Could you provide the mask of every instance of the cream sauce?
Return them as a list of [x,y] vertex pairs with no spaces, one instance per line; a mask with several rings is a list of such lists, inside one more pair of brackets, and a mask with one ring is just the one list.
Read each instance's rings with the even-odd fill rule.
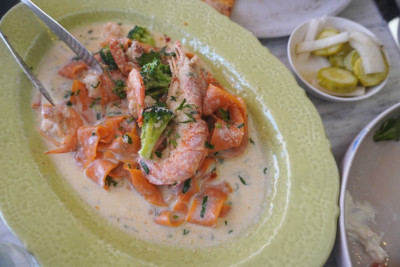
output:
[[[249,131],[251,138],[254,143],[250,143],[245,153],[237,158],[221,161],[217,165],[218,181],[226,180],[231,186],[233,190],[229,197],[228,201],[232,203],[232,209],[225,218],[221,218],[215,228],[210,228],[187,223],[175,228],[162,226],[153,222],[154,214],[159,213],[159,208],[152,206],[130,187],[127,181],[120,182],[116,187],[112,187],[110,191],[106,191],[84,175],[82,170],[74,162],[72,153],[52,155],[52,159],[59,170],[80,196],[102,216],[108,219],[110,223],[131,234],[141,239],[156,243],[181,247],[198,248],[216,245],[241,235],[246,235],[259,218],[266,208],[270,185],[271,181],[268,180],[267,161],[265,155],[265,147],[257,145],[262,142],[255,136],[256,130],[249,117]],[[74,56],[70,50],[61,42],[57,42],[44,57],[39,67],[38,76],[45,86],[51,90],[52,97],[58,102],[65,100],[65,96],[71,87],[72,81],[64,78],[57,74],[57,70]],[[72,30],[72,34],[91,51],[98,51],[100,47],[102,24],[96,24]],[[132,26],[123,25],[124,35]],[[246,184],[241,183],[240,175]]]

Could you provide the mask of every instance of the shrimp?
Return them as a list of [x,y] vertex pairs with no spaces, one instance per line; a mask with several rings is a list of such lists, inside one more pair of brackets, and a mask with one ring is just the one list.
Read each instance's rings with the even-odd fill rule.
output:
[[129,62],[125,54],[124,50],[125,50],[129,47],[131,40],[128,38],[122,38],[118,39],[114,39],[110,41],[109,46],[110,51],[116,64],[118,68],[124,75],[128,75],[131,70],[132,70],[133,66],[133,64]]
[[144,104],[145,96],[145,88],[142,77],[140,73],[137,69],[132,69],[129,74],[126,83],[126,88],[128,104],[128,110],[131,116],[138,118],[138,122],[141,127],[142,121],[142,115],[144,108],[145,102]]
[[207,139],[207,126],[205,121],[201,119],[202,113],[202,100],[203,92],[201,76],[196,73],[194,64],[196,63],[197,57],[190,59],[185,55],[179,42],[177,42],[175,46],[176,57],[170,60],[171,71],[173,75],[173,79],[169,89],[167,104],[168,108],[176,113],[173,129],[174,133],[173,136],[178,138],[174,142],[170,142],[164,151],[165,157],[156,159],[145,160],[141,158],[140,162],[146,177],[152,184],[171,184],[180,183],[193,176],[201,166],[207,154],[205,143]]
[[[78,142],[77,133],[79,127],[83,126],[83,122],[80,116],[73,108],[62,105],[50,106],[52,105],[43,105],[41,113],[42,115],[42,119],[41,130],[39,131],[41,135],[58,147],[53,150],[47,151],[44,153],[50,154],[71,152],[75,150]],[[61,139],[61,142],[60,142],[55,139]]]

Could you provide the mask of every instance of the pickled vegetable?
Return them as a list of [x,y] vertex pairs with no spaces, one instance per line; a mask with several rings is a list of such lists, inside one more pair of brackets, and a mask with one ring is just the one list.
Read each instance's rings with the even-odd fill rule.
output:
[[362,58],[358,58],[354,65],[354,72],[356,76],[360,82],[363,86],[373,86],[378,84],[385,80],[386,76],[387,78],[389,68],[387,63],[385,59],[385,62],[386,68],[384,72],[367,74],[365,72],[364,67],[362,63]]
[[[335,54],[339,52],[344,44],[340,43],[328,47],[316,50],[313,53],[318,56],[330,56]],[[335,29],[326,29],[322,31],[321,31],[317,37],[317,40],[319,40],[334,36],[340,34],[338,33],[340,32]]]
[[346,70],[336,67],[327,67],[319,70],[317,76],[317,80],[320,86],[326,89],[339,93],[349,93],[355,91],[358,83],[357,79],[350,71]]

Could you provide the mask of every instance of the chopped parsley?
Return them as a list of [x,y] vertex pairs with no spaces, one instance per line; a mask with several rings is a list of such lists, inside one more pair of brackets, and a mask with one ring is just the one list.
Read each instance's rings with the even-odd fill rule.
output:
[[117,95],[120,99],[124,99],[126,98],[126,94],[125,85],[124,81],[120,80],[116,80],[118,81],[115,81],[115,85],[116,85],[112,90],[113,93]]
[[92,83],[90,86],[95,89],[96,88],[99,86],[100,82],[99,80],[96,85],[92,86],[94,85]]
[[190,231],[190,230],[183,229],[183,234],[184,236],[188,234]]
[[263,173],[266,174],[267,168],[264,168]]
[[72,106],[72,102],[71,101],[67,101],[69,102],[66,102],[67,107],[68,106]]
[[202,205],[200,215],[201,219],[202,218],[204,217],[207,205],[208,197],[209,196],[204,196],[202,201]]
[[256,143],[251,139],[253,138],[249,138],[250,143],[254,145]]
[[229,111],[225,110],[221,108],[217,111],[219,111],[219,114],[222,119],[226,122],[229,122],[230,120],[230,115]]
[[107,175],[105,181],[105,183],[109,188],[111,185],[115,187],[116,185],[117,187],[118,182],[115,181],[111,176]]
[[140,161],[140,163],[142,167],[146,174],[149,174],[150,172],[149,168],[148,167],[144,161]]
[[214,145],[213,145],[210,143],[206,141],[205,143],[205,147],[209,149],[214,149]]
[[239,175],[239,178],[241,182],[243,185],[247,185],[246,181],[243,179],[244,178]]
[[158,158],[162,158],[162,152],[160,151],[156,151],[154,152]]
[[186,180],[185,181],[183,185],[182,194],[185,194],[190,189],[191,183],[191,178],[190,178]]
[[100,99],[102,98],[98,97],[92,101],[90,105],[90,108],[92,108],[102,100]]
[[245,125],[246,124],[242,123],[236,127],[239,129],[245,126]]
[[128,134],[124,134],[122,138],[123,138],[123,142],[125,143],[132,144],[132,139]]

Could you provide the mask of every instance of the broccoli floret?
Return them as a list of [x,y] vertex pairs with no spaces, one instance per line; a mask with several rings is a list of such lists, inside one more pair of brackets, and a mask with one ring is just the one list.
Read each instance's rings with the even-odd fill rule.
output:
[[141,148],[139,154],[142,158],[147,159],[151,157],[153,149],[160,136],[167,126],[170,121],[174,118],[174,113],[167,108],[156,106],[148,108],[143,111],[143,120],[141,136]]
[[113,70],[118,68],[115,62],[111,52],[108,45],[106,46],[100,50],[100,55],[103,62],[107,65],[110,70]]
[[142,67],[147,64],[153,62],[155,59],[160,60],[161,60],[161,53],[159,52],[151,51],[148,53],[143,53],[140,57],[136,58],[137,61],[141,67]]
[[131,30],[130,30],[127,37],[131,39],[132,40],[136,40],[140,42],[148,44],[152,46],[155,46],[155,41],[151,35],[151,34],[146,28],[138,26],[136,26]]
[[154,59],[151,63],[145,64],[142,68],[141,73],[146,90],[146,95],[150,95],[153,98],[157,100],[164,94],[168,92],[169,84],[170,84],[172,75],[169,66],[161,63],[158,59]]

